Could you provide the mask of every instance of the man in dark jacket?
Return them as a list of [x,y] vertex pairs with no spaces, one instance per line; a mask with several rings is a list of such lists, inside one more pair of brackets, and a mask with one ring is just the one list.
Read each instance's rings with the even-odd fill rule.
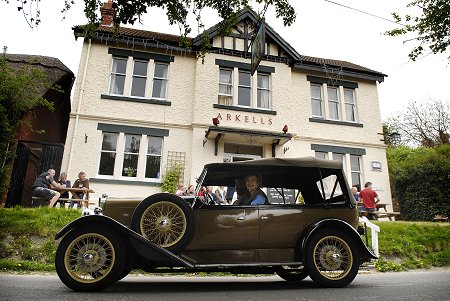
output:
[[49,188],[63,188],[62,185],[57,184],[54,179],[55,171],[54,169],[50,169],[46,172],[43,172],[37,177],[32,187],[33,197],[37,197],[49,200],[49,207],[53,207],[56,202],[60,196],[59,192]]

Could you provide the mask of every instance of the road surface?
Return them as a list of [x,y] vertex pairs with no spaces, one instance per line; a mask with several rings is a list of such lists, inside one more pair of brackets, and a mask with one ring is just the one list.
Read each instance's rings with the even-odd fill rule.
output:
[[347,288],[337,289],[326,289],[320,288],[308,278],[299,283],[289,283],[276,276],[246,277],[196,277],[174,276],[148,276],[130,275],[100,293],[82,293],[74,292],[64,286],[57,276],[0,274],[0,301],[25,300],[65,301],[88,300],[104,301],[123,300],[156,300],[173,301],[177,300],[196,301],[235,301],[239,300],[254,301],[275,300],[279,301],[292,300],[377,300],[385,301],[396,300],[450,300],[450,270],[445,270],[432,271],[409,272],[395,273],[378,273],[360,274]]

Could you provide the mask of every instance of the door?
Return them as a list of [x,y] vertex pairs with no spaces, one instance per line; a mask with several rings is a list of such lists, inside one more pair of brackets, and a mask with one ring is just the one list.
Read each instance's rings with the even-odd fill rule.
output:
[[259,237],[259,231],[258,212],[256,207],[251,208],[240,206],[232,206],[225,205],[221,206],[209,206],[208,208],[196,210],[197,214],[197,243],[206,249],[232,249],[249,247],[258,243]]
[[262,245],[273,244],[278,248],[285,248],[294,247],[300,234],[305,226],[303,215],[303,207],[300,205],[296,205],[288,204],[284,205],[265,205],[259,206],[259,210],[260,240]]

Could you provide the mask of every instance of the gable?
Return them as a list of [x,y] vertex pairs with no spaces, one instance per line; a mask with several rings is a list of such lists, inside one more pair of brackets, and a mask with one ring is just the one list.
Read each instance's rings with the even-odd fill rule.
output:
[[[220,22],[193,39],[193,46],[200,46],[203,38],[206,33],[209,36],[211,45],[215,49],[221,49],[239,52],[249,52],[251,51],[250,47],[252,39],[260,23],[256,14],[251,9],[245,9],[237,14],[237,23],[231,28],[231,32],[226,36],[220,36]],[[265,22],[266,42],[266,55],[276,57],[280,57],[291,60],[298,60],[300,56],[290,44],[285,41],[276,31]]]

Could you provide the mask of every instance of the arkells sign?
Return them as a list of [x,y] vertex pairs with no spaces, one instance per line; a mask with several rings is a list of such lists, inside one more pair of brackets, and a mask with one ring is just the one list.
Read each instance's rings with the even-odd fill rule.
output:
[[261,24],[255,37],[251,45],[251,75],[253,76],[259,65],[263,55],[265,54],[265,20],[264,17],[261,21]]

